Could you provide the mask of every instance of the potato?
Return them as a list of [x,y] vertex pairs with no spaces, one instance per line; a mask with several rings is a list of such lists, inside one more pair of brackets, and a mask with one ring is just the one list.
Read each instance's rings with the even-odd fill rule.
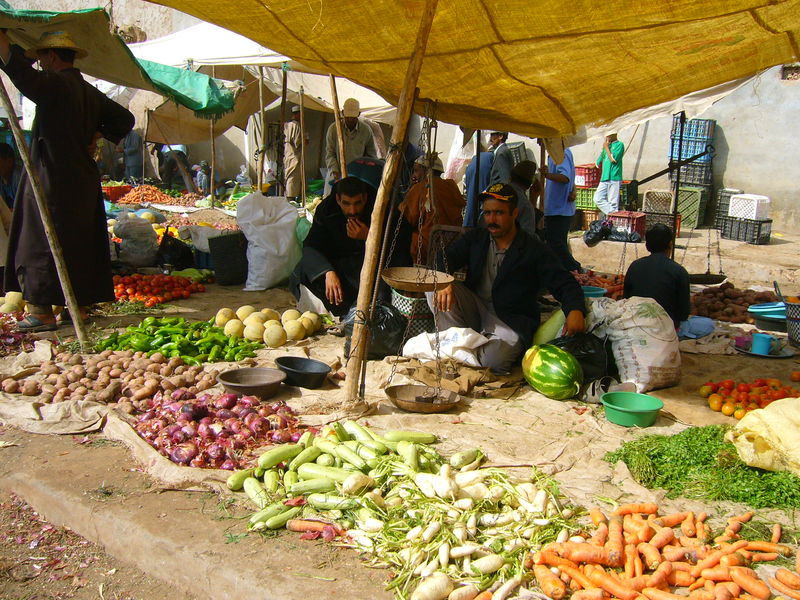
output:
[[2,381],[2,390],[7,393],[18,393],[20,387],[19,382],[12,378],[8,378]]
[[53,398],[54,402],[60,402],[65,400],[70,397],[70,392],[66,387],[61,389],[57,390]]
[[54,363],[50,361],[47,361],[42,364],[40,368],[40,372],[45,375],[57,374],[61,371],[59,367]]
[[99,354],[100,357],[107,360],[113,353],[113,351],[109,350],[105,350]]
[[83,395],[87,394],[89,390],[86,386],[82,385],[80,385],[73,391],[77,394]]
[[40,387],[37,381],[32,380],[28,380],[23,383],[21,390],[23,395],[28,396],[37,396],[40,392]]
[[50,374],[45,378],[45,382],[49,384],[54,386],[57,385],[58,381],[59,375],[54,374]]
[[90,391],[84,396],[84,400],[88,402],[98,402],[98,395],[96,392]]
[[163,354],[156,352],[150,358],[151,361],[156,364],[161,364],[165,362],[166,360]]
[[121,369],[117,368],[112,368],[108,373],[111,378],[118,378],[122,376],[123,372]]
[[55,384],[58,388],[66,388],[69,384],[70,383],[66,375],[62,374],[57,376]]
[[44,404],[48,404],[53,402],[54,400],[54,394],[48,393],[43,393],[39,395],[38,401]]
[[80,365],[83,363],[83,359],[80,355],[76,354],[72,356],[68,362],[68,364],[73,365],[75,366]]

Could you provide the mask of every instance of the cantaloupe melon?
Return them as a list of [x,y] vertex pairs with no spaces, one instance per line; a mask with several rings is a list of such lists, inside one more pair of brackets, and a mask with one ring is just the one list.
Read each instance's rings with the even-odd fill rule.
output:
[[306,332],[305,328],[301,322],[297,320],[291,320],[284,323],[284,328],[286,331],[287,336],[289,340],[303,340],[306,336]]
[[251,313],[255,312],[255,308],[249,305],[245,305],[240,307],[236,311],[236,315],[239,320],[244,321]]
[[232,337],[242,337],[244,330],[244,325],[241,320],[235,319],[231,319],[226,323],[224,327],[224,331],[225,335]]
[[220,308],[216,314],[215,319],[215,326],[220,327],[224,327],[228,321],[235,318],[235,314],[232,309],[228,308]]
[[287,340],[287,336],[286,332],[281,325],[276,323],[264,329],[263,339],[264,343],[271,348],[276,348],[285,344]]
[[281,321],[284,325],[289,321],[298,320],[301,316],[300,312],[295,309],[287,309],[281,317]]

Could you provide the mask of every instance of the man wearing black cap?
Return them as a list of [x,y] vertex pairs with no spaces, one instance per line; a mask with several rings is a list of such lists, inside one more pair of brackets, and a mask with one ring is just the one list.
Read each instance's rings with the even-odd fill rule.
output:
[[585,306],[582,290],[572,275],[563,267],[547,246],[520,229],[517,223],[518,213],[516,193],[509,185],[495,184],[480,195],[486,227],[473,229],[452,243],[446,251],[447,267],[452,273],[466,266],[467,272],[463,283],[456,282],[437,292],[427,294],[428,302],[435,314],[439,331],[453,327],[467,327],[479,332],[490,340],[476,350],[480,365],[506,374],[529,346],[540,319],[537,297],[542,288],[547,288],[561,304],[566,317],[566,329],[569,334],[583,331]]

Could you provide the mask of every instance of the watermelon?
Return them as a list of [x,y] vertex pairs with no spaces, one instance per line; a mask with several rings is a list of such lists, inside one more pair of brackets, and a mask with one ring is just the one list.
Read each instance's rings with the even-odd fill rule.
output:
[[523,374],[527,382],[537,391],[550,398],[560,400],[571,398],[577,395],[583,382],[583,374],[582,369],[576,358],[568,352],[553,345],[545,344],[532,346],[525,354],[522,361]]

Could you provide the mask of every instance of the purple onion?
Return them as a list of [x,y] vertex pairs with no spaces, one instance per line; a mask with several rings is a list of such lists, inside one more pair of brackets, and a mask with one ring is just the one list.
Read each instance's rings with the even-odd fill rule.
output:
[[226,447],[226,449],[237,450],[241,450],[245,448],[246,444],[246,440],[237,434],[232,437],[228,439],[229,443]]
[[247,427],[251,430],[255,437],[263,436],[269,429],[269,424],[267,420],[261,417],[256,416],[255,418],[251,419],[249,423],[246,422]]
[[188,437],[182,430],[183,429],[178,429],[170,435],[170,438],[173,443],[179,444],[185,441],[187,441]]
[[179,413],[181,411],[183,404],[180,402],[171,402],[165,405],[164,409],[169,412],[175,414]]
[[200,468],[205,468],[209,466],[209,463],[205,456],[199,455],[192,459],[189,464],[190,466]]
[[200,419],[199,418],[199,423],[201,424],[205,424],[210,425],[213,421],[213,419],[207,416]]
[[236,418],[231,418],[224,421],[224,425],[225,429],[234,433],[238,433],[242,428],[242,424],[240,420]]
[[295,432],[291,434],[290,439],[291,442],[297,442],[303,434],[300,432]]
[[197,433],[197,429],[193,422],[190,422],[181,427],[181,430],[190,438],[194,437]]
[[225,409],[229,410],[236,406],[237,402],[237,398],[236,394],[227,393],[220,396],[214,402],[214,406],[219,409]]
[[285,430],[273,430],[269,436],[271,441],[275,443],[285,443],[289,442],[291,438],[291,434]]
[[214,439],[216,435],[210,424],[201,422],[197,427],[197,435],[201,438],[205,440]]
[[256,419],[260,419],[262,417],[259,417],[257,413],[253,411],[241,417],[245,425],[245,426],[250,427],[251,423]]
[[173,401],[178,401],[187,399],[188,395],[188,391],[182,388],[178,388],[173,391],[170,396]]
[[198,455],[198,448],[193,442],[185,442],[174,447],[170,452],[170,459],[174,462],[180,464],[187,464]]
[[249,408],[258,407],[261,403],[259,399],[253,396],[243,396],[237,403],[241,405]]
[[174,432],[181,430],[181,425],[175,424],[170,424],[172,425],[168,425],[165,429],[166,434],[171,436]]
[[218,420],[224,421],[230,418],[234,418],[235,417],[234,413],[230,410],[226,409],[221,409],[216,411],[215,415]]
[[281,409],[285,407],[285,403],[281,401],[276,401],[278,402],[273,402],[270,406],[270,407],[274,413]]
[[263,417],[267,417],[272,414],[273,414],[273,412],[270,406],[266,405],[259,407],[257,413],[258,411],[259,416]]
[[152,420],[156,416],[156,412],[155,411],[151,409],[146,411],[140,415],[138,419],[139,421],[140,422]]
[[157,418],[150,421],[150,426],[152,430],[158,432],[165,428],[168,424],[168,421],[162,417],[161,418]]
[[227,459],[222,463],[219,466],[220,469],[227,470],[236,470],[237,466],[236,462],[231,459]]
[[212,443],[207,447],[205,451],[209,459],[216,460],[221,458],[225,456],[225,448],[221,445],[217,443]]
[[203,406],[207,406],[212,399],[212,396],[208,394],[204,393],[199,396],[196,397],[196,403]]
[[224,425],[220,422],[217,421],[210,424],[210,427],[216,436],[218,436],[225,430]]
[[233,414],[237,416],[241,415],[242,411],[247,409],[247,407],[237,404],[230,409],[233,413]]

